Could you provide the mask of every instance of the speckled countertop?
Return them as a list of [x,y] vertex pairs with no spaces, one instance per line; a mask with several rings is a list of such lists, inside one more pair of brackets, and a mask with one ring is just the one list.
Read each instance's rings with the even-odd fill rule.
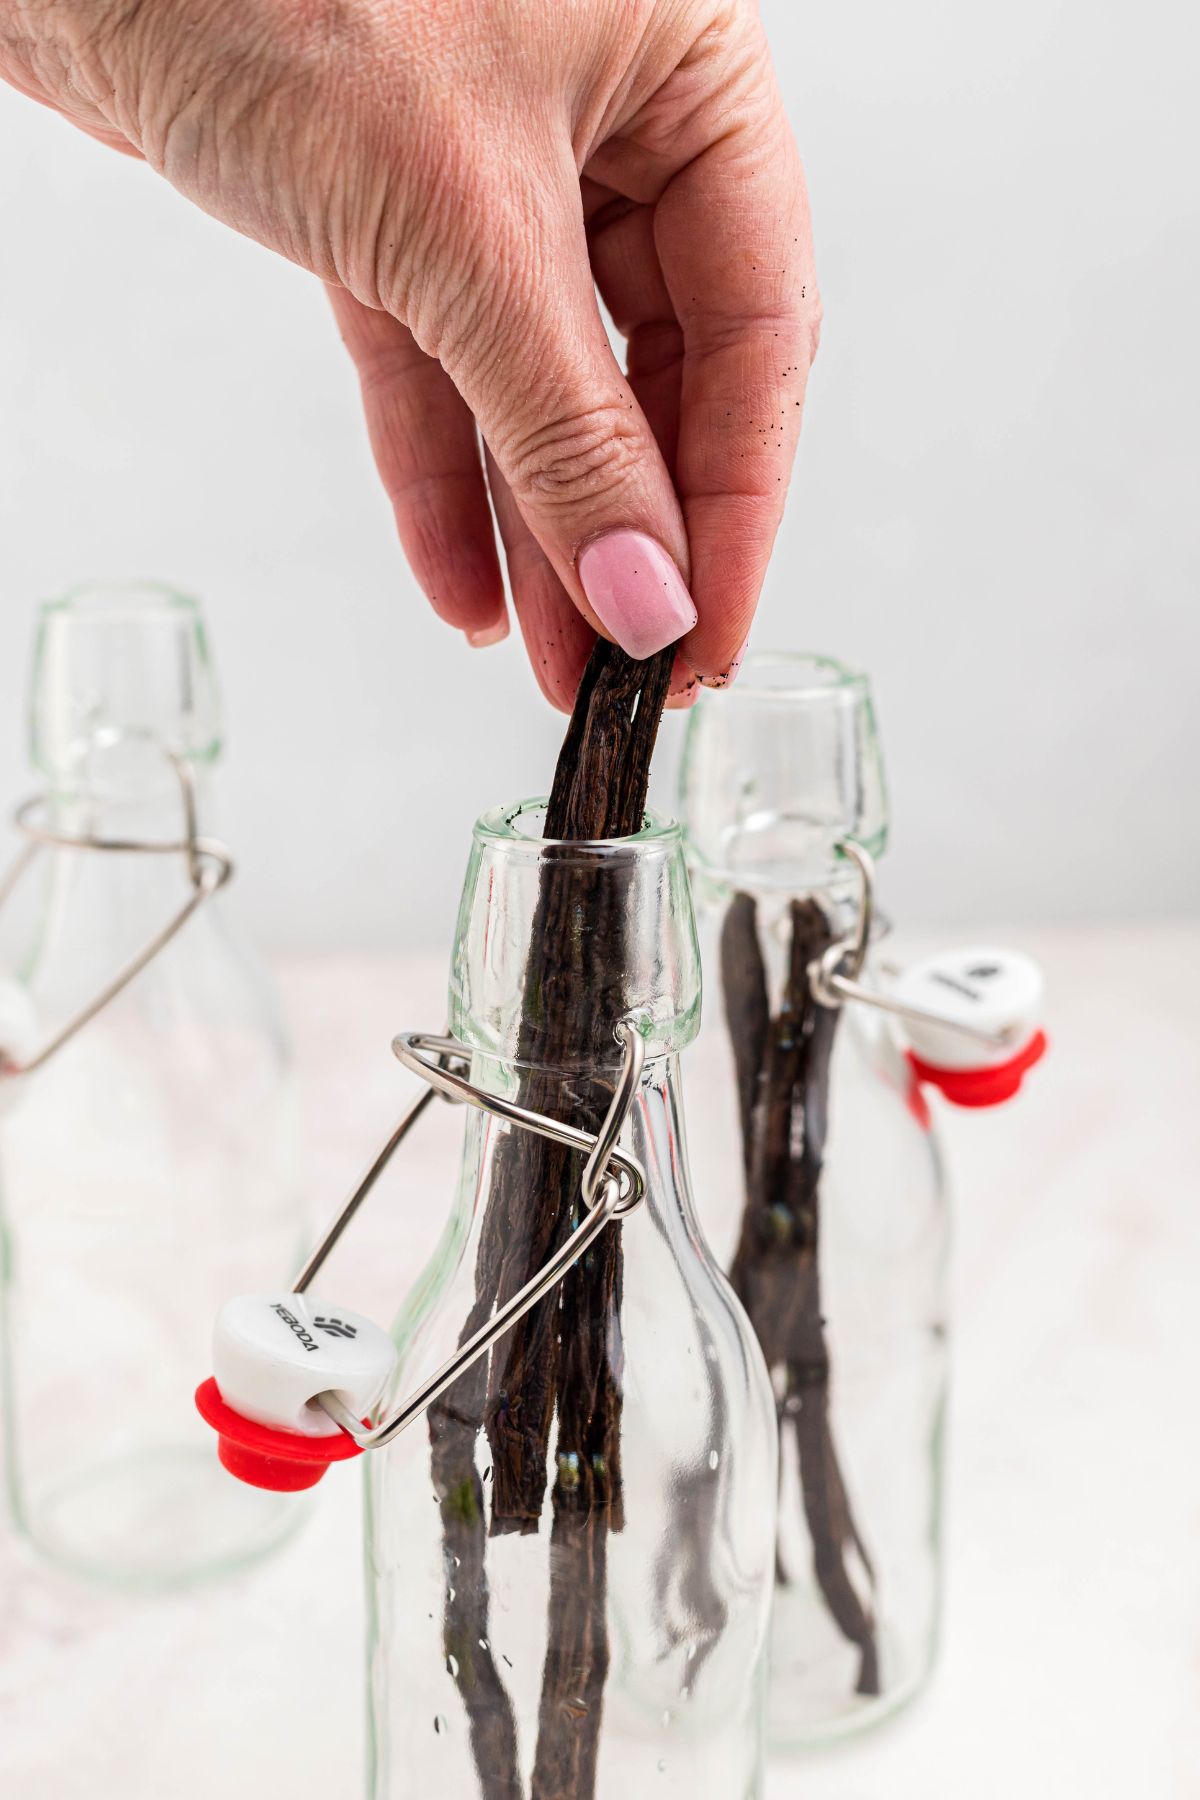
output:
[[[1200,1446],[1195,1422],[1200,1241],[1200,925],[1006,933],[1047,965],[1053,1054],[1015,1108],[992,1115],[943,1114],[958,1206],[948,1600],[941,1667],[922,1702],[866,1743],[772,1767],[766,1800],[931,1800],[1192,1799],[1200,1793]],[[321,1487],[312,1519],[281,1555],[246,1575],[196,1592],[136,1601],[81,1588],[30,1563],[6,1530],[0,1533],[0,1794],[14,1800],[198,1800],[303,1794],[358,1800],[362,1754],[359,1486],[353,1471],[335,1471]],[[279,976],[299,1055],[309,1183],[318,1215],[329,1212],[395,1118],[406,1080],[386,1053],[392,1030],[442,1019],[445,975],[439,958],[341,958],[286,963]],[[338,1281],[360,1309],[387,1318],[397,1296],[385,1273],[422,1256],[439,1222],[419,1208],[364,1217]],[[448,1144],[433,1132],[414,1151],[444,1183]]]

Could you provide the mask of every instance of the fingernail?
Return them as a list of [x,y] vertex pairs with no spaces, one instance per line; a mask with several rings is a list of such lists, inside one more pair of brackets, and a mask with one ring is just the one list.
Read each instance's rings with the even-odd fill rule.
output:
[[474,648],[486,648],[498,643],[507,638],[510,629],[508,616],[506,612],[495,622],[489,626],[466,630],[464,634],[470,646]]
[[679,639],[696,624],[698,614],[674,561],[654,539],[634,529],[613,530],[587,544],[578,558],[579,576],[590,606],[621,648],[636,659],[645,659]]
[[726,670],[715,675],[702,677],[702,684],[711,689],[718,689],[730,686],[735,680],[742,664],[748,645],[748,639],[743,641],[742,645]]

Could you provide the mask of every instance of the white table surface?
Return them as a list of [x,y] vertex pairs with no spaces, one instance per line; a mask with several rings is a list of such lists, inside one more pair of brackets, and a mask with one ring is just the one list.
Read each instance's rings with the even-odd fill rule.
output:
[[[835,1753],[774,1766],[767,1800],[1106,1800],[1194,1800],[1200,1793],[1200,1461],[1196,1314],[1200,1280],[1200,925],[996,933],[1040,957],[1048,968],[1053,1054],[1014,1107],[976,1116],[942,1110],[958,1206],[947,1611],[941,1667],[924,1701],[873,1738]],[[0,1535],[0,1795],[15,1800],[203,1800],[300,1794],[355,1800],[362,1790],[361,1603],[358,1479],[335,1469],[304,1532],[277,1558],[247,1575],[192,1593],[134,1602],[81,1588],[32,1564],[8,1535]],[[407,1086],[386,1052],[394,1028],[439,1023],[445,1002],[440,959],[341,958],[292,963],[279,971],[298,1052],[310,1187],[318,1214],[328,1213],[392,1123]],[[336,1288],[383,1319],[393,1310],[397,1272],[413,1266],[438,1225],[437,1208],[400,1214],[382,1204],[342,1252]],[[418,1153],[443,1191],[454,1142],[433,1129]]]

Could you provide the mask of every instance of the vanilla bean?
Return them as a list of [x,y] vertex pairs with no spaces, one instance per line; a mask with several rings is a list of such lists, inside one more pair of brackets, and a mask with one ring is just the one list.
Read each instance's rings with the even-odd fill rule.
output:
[[880,1692],[876,1629],[870,1597],[861,1595],[850,1574],[849,1557],[856,1552],[872,1590],[873,1568],[855,1523],[834,1442],[830,1416],[830,1362],[820,1292],[821,1181],[828,1119],[829,1069],[839,1012],[818,1004],[811,991],[808,967],[834,941],[830,922],[816,900],[793,901],[789,909],[788,963],[779,1013],[772,1018],[755,900],[738,893],[728,909],[722,930],[721,961],[727,1020],[733,1044],[746,1173],[746,1201],[741,1234],[730,1281],[748,1310],[776,1384],[781,1442],[794,1433],[816,1582],[839,1631],[859,1649],[858,1692],[868,1696]]
[[770,1015],[767,973],[758,934],[756,904],[751,895],[738,892],[731,901],[722,930],[720,944],[721,973],[728,1031],[733,1051],[745,1166],[748,1175],[754,1142],[753,1115],[765,1064]]
[[[656,1621],[664,1646],[672,1650],[686,1647],[688,1668],[685,1694],[693,1690],[705,1663],[721,1642],[729,1616],[729,1600],[722,1583],[722,1573],[713,1556],[713,1545],[719,1541],[726,1496],[706,1457],[698,1461],[690,1459],[673,1464],[669,1477],[676,1529],[661,1538],[652,1576]],[[724,1443],[729,1439],[728,1396],[720,1384],[710,1387],[708,1428],[704,1439],[709,1443]]]
[[[623,1260],[620,1230],[610,1227],[562,1283],[558,1300],[542,1303],[548,1330],[559,1338],[556,1453],[547,1644],[531,1800],[592,1800],[605,1688],[609,1662],[607,1618],[607,1534],[624,1523],[620,1462],[621,1370],[612,1362],[620,1347],[619,1315]],[[601,642],[592,657],[556,771],[547,817],[548,837],[593,839],[629,836],[643,825],[651,757],[669,684],[673,650],[640,664]],[[579,866],[568,879],[572,904],[552,911],[567,928],[557,942],[566,960],[552,959],[547,972],[556,991],[539,1014],[556,1039],[550,1067],[579,1062],[581,1047],[588,1046],[585,1063],[612,1061],[613,1029],[623,1013],[626,963],[624,894],[615,890],[611,871],[600,872],[579,891]],[[581,1123],[597,1131],[611,1096],[608,1083],[579,1094]],[[571,1196],[559,1210],[560,1239],[579,1212],[577,1156]],[[568,975],[573,945],[580,945],[578,974]]]
[[594,1791],[604,1689],[609,1667],[607,1616],[607,1541],[609,1529],[620,1529],[620,1371],[612,1367],[608,1353],[613,1315],[619,1312],[621,1267],[619,1230],[608,1230],[574,1271],[580,1278],[564,1294],[559,1320],[564,1340],[559,1369],[557,1472],[553,1496],[547,1642],[531,1800],[588,1800]]
[[[610,870],[589,871],[572,853],[546,853],[527,969],[518,1059],[525,1070],[523,1104],[558,1115],[568,1094],[583,1129],[598,1130],[611,1090],[580,1078],[566,1090],[561,1070],[613,1062],[615,1025],[623,1012],[624,967],[623,912]],[[589,660],[557,765],[545,822],[546,838],[560,841],[609,839],[635,833],[643,823],[650,761],[674,660],[669,650],[642,664],[601,640]],[[584,1273],[575,1270],[559,1291],[519,1321],[494,1356],[487,1423],[495,1460],[492,1531],[537,1529],[547,1481],[548,1444],[557,1386],[558,1344],[567,1334],[555,1308],[567,1309]],[[578,1203],[578,1154],[520,1132],[499,1146],[489,1203],[503,1223],[505,1250],[496,1294],[501,1303],[524,1284],[569,1233]],[[620,1234],[606,1231],[590,1259],[598,1281],[615,1288]],[[597,1503],[620,1509],[619,1460],[613,1429],[613,1453]],[[575,1420],[559,1417],[559,1437],[575,1431]]]
[[[441,1510],[444,1567],[443,1650],[465,1705],[473,1759],[487,1800],[524,1800],[513,1708],[490,1645],[484,1485],[475,1463],[475,1446],[482,1426],[486,1392],[486,1369],[480,1364],[468,1372],[429,1411],[433,1479]],[[485,1315],[475,1307],[463,1333],[464,1340],[482,1325]]]
[[[492,1456],[490,1533],[537,1532],[549,1479],[549,1441],[558,1414],[548,1624],[532,1800],[591,1800],[608,1664],[606,1565],[608,1531],[622,1526],[618,1333],[610,1328],[621,1301],[620,1231],[609,1229],[552,1294],[507,1332],[480,1373],[462,1378],[430,1415],[447,1561],[446,1642],[476,1627],[486,1641],[485,1521],[473,1455],[480,1428],[486,1430]],[[545,852],[526,972],[517,1053],[521,1104],[597,1131],[611,1097],[612,1083],[587,1071],[615,1063],[614,1027],[624,1011],[625,913],[608,868],[591,871],[573,855]],[[594,840],[630,835],[643,823],[650,760],[669,683],[673,650],[639,664],[602,641],[589,659],[557,766],[544,827],[549,840]],[[481,1231],[475,1302],[462,1339],[528,1281],[579,1220],[581,1159],[577,1153],[524,1131],[507,1131],[496,1141]],[[469,1691],[457,1651],[456,1657],[481,1793],[488,1800],[520,1795],[510,1702],[489,1658],[475,1664]],[[456,1615],[458,1581],[467,1574],[468,1550],[475,1596],[465,1620]]]

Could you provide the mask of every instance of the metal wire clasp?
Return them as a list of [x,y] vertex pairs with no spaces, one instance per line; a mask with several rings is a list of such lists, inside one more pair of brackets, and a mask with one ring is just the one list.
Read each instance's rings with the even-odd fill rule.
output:
[[869,946],[874,915],[875,872],[873,859],[861,845],[843,838],[836,847],[855,865],[860,881],[860,901],[854,934],[833,944],[809,965],[808,976],[813,995],[822,1006],[837,1008],[847,1001],[867,1005],[890,1015],[938,1027],[999,1050],[1007,1049],[1020,1033],[1017,1027],[994,1031],[906,1002],[898,1001],[863,984],[860,979]]
[[293,1285],[293,1293],[305,1293],[400,1144],[437,1093],[453,1102],[470,1104],[515,1126],[587,1153],[580,1184],[585,1211],[574,1231],[540,1270],[408,1398],[379,1423],[366,1428],[331,1391],[318,1396],[316,1404],[363,1449],[381,1448],[421,1414],[569,1272],[609,1223],[622,1220],[640,1205],[646,1193],[646,1176],[638,1159],[616,1146],[640,1084],[645,1054],[644,1040],[632,1022],[620,1021],[614,1031],[625,1052],[622,1071],[600,1131],[595,1135],[484,1091],[451,1065],[469,1063],[471,1051],[454,1038],[419,1032],[400,1033],[393,1041],[393,1054],[429,1085],[406,1113],[312,1253]]
[[192,890],[178,910],[138,953],[129,959],[108,982],[31,1055],[18,1060],[0,1048],[0,1077],[29,1074],[41,1066],[114,1000],[179,932],[188,919],[231,878],[235,866],[229,850],[217,840],[198,836],[194,782],[188,763],[175,752],[163,749],[180,783],[184,829],[179,839],[151,840],[113,838],[91,833],[71,833],[56,829],[45,822],[46,798],[38,794],[17,807],[13,824],[28,840],[0,881],[0,907],[4,904],[43,849],[49,847],[120,854],[184,855]]

